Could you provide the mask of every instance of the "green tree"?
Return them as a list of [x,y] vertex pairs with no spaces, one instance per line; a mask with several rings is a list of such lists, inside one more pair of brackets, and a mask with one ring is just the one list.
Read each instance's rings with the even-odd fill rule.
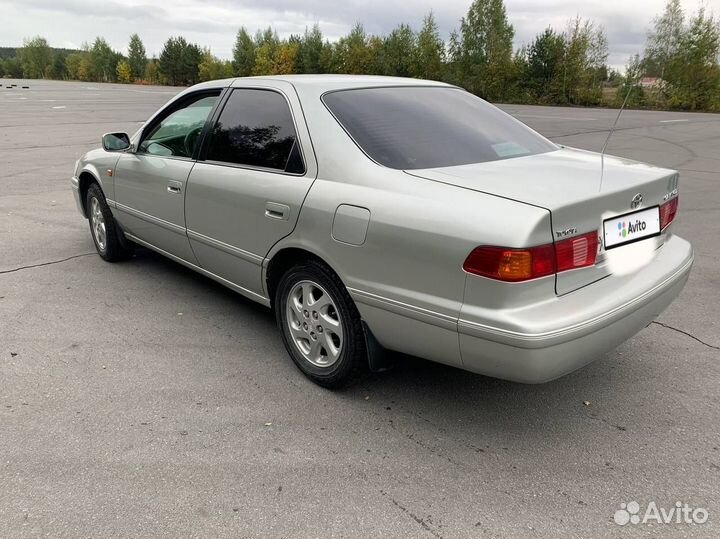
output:
[[296,40],[295,42],[290,41],[281,43],[277,49],[276,56],[272,71],[273,74],[291,74],[296,73],[296,66],[299,50],[299,44]]
[[128,63],[130,67],[132,79],[137,80],[141,79],[145,76],[147,63],[147,59],[145,47],[138,34],[136,33],[131,35],[128,48]]
[[255,48],[255,44],[245,27],[241,27],[238,31],[233,49],[233,63],[234,75],[243,77],[251,75],[254,69],[256,52]]
[[83,54],[79,52],[68,54],[65,60],[65,68],[68,78],[72,80],[80,80],[80,68],[83,58]]
[[621,83],[615,97],[615,106],[620,107],[626,102],[626,106],[634,107],[638,107],[646,105],[646,94],[640,83],[643,74],[644,68],[643,62],[639,54],[636,54],[630,58],[626,67],[624,76],[622,76]]
[[156,58],[153,58],[148,61],[144,78],[148,83],[153,84],[159,84],[164,83],[163,78],[159,70],[158,64],[160,64]]
[[54,79],[58,80],[62,80],[66,78],[67,74],[65,67],[65,61],[67,56],[65,52],[61,51],[54,51],[53,56],[53,60],[51,65],[47,71],[48,77]]
[[340,73],[342,70],[341,61],[341,57],[338,50],[338,43],[332,43],[326,40],[323,45],[319,59],[320,73]]
[[258,30],[255,35],[254,42],[256,49],[264,46],[274,55],[280,43],[280,40],[275,30],[270,25],[264,30]]
[[90,81],[97,80],[95,73],[93,59],[91,53],[91,46],[87,43],[83,43],[79,55],[79,60],[77,74],[77,80]]
[[472,92],[488,99],[500,99],[504,96],[506,80],[512,63],[514,29],[508,21],[505,6],[503,0],[474,0],[470,7],[466,16],[461,19],[460,31],[451,36],[451,49],[456,70],[456,77],[460,83]]
[[442,80],[444,76],[445,45],[440,36],[439,29],[431,10],[424,18],[422,27],[417,36],[417,45],[413,59],[411,70],[412,76],[425,79],[436,80]]
[[684,15],[680,0],[668,0],[662,15],[654,18],[653,27],[649,32],[643,62],[643,70],[647,76],[664,78],[664,72],[670,62],[678,53],[684,29]]
[[159,59],[158,67],[160,72],[171,85],[191,85],[197,83],[199,79],[199,65],[202,60],[202,53],[197,45],[189,43],[182,37],[171,37],[165,43]]
[[535,97],[543,102],[551,103],[556,102],[562,98],[562,70],[565,53],[565,39],[563,35],[556,32],[551,28],[547,28],[542,34],[538,34],[527,50],[527,74],[526,85]]
[[366,74],[370,73],[373,60],[369,46],[369,39],[361,23],[356,23],[347,36],[341,37],[336,46],[335,53],[337,56],[335,60],[339,69],[346,73],[353,74]]
[[256,53],[255,64],[251,75],[257,76],[268,75],[272,73],[275,59],[270,46],[264,45],[257,48]]
[[39,36],[33,38],[24,40],[23,47],[18,50],[18,59],[22,67],[24,77],[29,78],[45,78],[53,60],[52,51],[46,39]]
[[562,72],[562,98],[565,102],[582,105],[591,105],[598,104],[602,98],[601,83],[608,71],[605,65],[607,57],[607,41],[602,27],[597,27],[591,22],[577,17],[571,21],[565,34],[565,52],[561,66]]
[[536,103],[537,99],[530,89],[530,82],[529,69],[527,60],[529,52],[528,46],[523,46],[514,53],[511,65],[506,78],[506,90],[504,98],[507,102],[529,103]]
[[254,40],[255,52],[255,64],[252,73],[254,75],[268,75],[274,72],[276,60],[276,56],[280,43],[280,41],[275,31],[270,26],[266,30],[257,32]]
[[117,78],[117,64],[123,58],[120,54],[112,49],[104,38],[97,37],[89,51],[90,57],[90,73],[87,74],[88,79],[103,82],[114,82]]
[[463,52],[462,51],[462,39],[457,29],[451,31],[449,38],[446,58],[445,73],[446,80],[455,84],[461,85]]
[[118,81],[122,83],[132,83],[133,79],[132,69],[130,63],[124,59],[119,61],[116,68],[117,76]]
[[209,49],[206,49],[203,53],[202,59],[199,65],[199,81],[205,81],[221,79],[232,77],[233,72],[233,68],[230,62],[223,61],[213,55]]
[[718,65],[718,58],[720,54],[720,27],[716,19],[702,8],[690,21],[680,38],[676,54],[670,58],[665,72],[670,106],[696,110],[707,110],[720,106],[720,69]]
[[401,24],[387,36],[382,44],[382,60],[379,73],[392,76],[411,77],[413,70],[413,62],[416,56],[417,43],[415,34],[408,24]]
[[6,76],[13,78],[23,78],[23,69],[21,64],[17,57],[12,57],[10,58],[6,58],[3,62],[3,68]]
[[381,74],[385,73],[386,66],[385,59],[386,55],[384,38],[376,35],[369,35],[367,42],[367,52],[369,59],[366,74]]
[[323,72],[321,61],[324,45],[322,32],[316,23],[310,31],[306,28],[304,34],[300,41],[297,62],[297,73],[319,73]]

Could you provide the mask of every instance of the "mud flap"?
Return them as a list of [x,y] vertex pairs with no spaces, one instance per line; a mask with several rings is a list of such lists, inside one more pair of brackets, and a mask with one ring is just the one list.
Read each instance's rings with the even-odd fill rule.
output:
[[386,349],[379,343],[368,326],[365,321],[361,321],[365,339],[366,347],[368,354],[369,367],[371,371],[376,373],[386,371],[391,369],[393,364]]

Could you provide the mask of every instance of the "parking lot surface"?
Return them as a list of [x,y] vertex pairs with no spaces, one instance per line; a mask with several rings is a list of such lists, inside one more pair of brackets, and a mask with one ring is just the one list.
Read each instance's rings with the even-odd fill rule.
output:
[[[178,265],[143,249],[131,261],[108,265],[95,254],[87,223],[75,210],[69,182],[75,160],[110,131],[133,131],[178,90],[174,88],[31,81],[28,89],[4,87],[0,88],[0,536],[5,537],[365,537],[718,537],[720,531],[720,115],[626,110],[607,152],[680,169],[680,209],[674,232],[693,242],[697,258],[688,285],[675,303],[654,323],[606,357],[573,374],[544,385],[529,386],[496,380],[408,357],[396,357],[397,367],[344,391],[330,392],[308,382],[289,360],[269,311]],[[617,112],[609,110],[511,106],[502,108],[558,143],[599,151]],[[706,524],[615,524],[614,513],[630,501],[670,509],[679,501],[709,512]]]

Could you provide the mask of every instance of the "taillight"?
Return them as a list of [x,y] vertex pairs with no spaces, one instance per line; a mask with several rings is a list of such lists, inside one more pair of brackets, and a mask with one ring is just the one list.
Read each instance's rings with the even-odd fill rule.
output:
[[597,232],[592,232],[583,235],[558,242],[524,249],[519,249],[490,246],[481,246],[474,249],[464,262],[463,268],[466,272],[508,282],[519,282],[546,276],[562,271],[594,265],[596,261],[598,242]]
[[553,274],[555,270],[553,245],[549,244],[525,249],[516,249],[488,246],[477,247],[472,251],[463,264],[463,269],[467,272],[503,281],[515,282],[527,280]]
[[668,225],[672,223],[677,214],[678,206],[678,197],[676,197],[660,206],[660,225],[661,230],[665,229]]
[[507,249],[503,247],[494,247],[486,246],[474,248],[462,266],[465,271],[493,279],[515,282],[542,277],[555,273],[555,264],[552,244],[524,249]]
[[594,265],[596,261],[598,246],[598,233],[594,231],[583,235],[571,238],[555,243],[556,268],[558,272]]

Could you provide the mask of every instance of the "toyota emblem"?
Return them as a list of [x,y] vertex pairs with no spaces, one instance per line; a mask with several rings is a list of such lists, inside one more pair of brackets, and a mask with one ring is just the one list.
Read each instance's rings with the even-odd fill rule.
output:
[[634,209],[639,208],[642,204],[643,200],[643,196],[640,192],[632,198],[631,203],[631,209]]

